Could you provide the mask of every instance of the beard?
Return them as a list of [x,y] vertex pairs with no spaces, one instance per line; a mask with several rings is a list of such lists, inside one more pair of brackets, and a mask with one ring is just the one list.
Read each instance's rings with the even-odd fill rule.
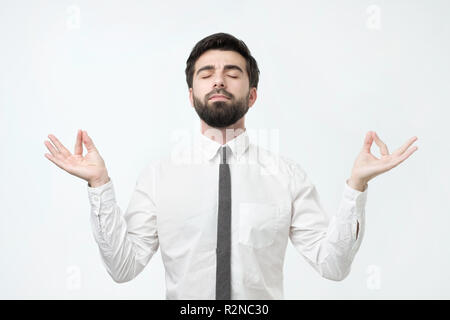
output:
[[[237,100],[228,92],[213,92],[213,93],[206,95],[204,101],[193,95],[193,100],[195,109],[200,118],[211,127],[220,128],[227,127],[235,123],[243,117],[247,113],[248,109],[249,93],[241,99]],[[231,99],[225,100],[209,101],[209,97],[215,94],[223,94]]]

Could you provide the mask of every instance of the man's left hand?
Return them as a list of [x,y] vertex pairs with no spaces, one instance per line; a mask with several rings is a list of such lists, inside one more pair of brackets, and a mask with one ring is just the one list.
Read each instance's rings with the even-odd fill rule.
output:
[[[375,131],[370,131],[366,134],[362,150],[356,158],[352,171],[350,179],[347,180],[348,185],[356,190],[363,191],[365,190],[369,181],[378,175],[392,169],[405,160],[419,148],[416,146],[409,148],[418,138],[415,136],[411,138],[403,145],[391,154],[390,155],[386,145],[378,136]],[[380,149],[381,158],[375,157],[370,151],[373,141],[374,141]]]

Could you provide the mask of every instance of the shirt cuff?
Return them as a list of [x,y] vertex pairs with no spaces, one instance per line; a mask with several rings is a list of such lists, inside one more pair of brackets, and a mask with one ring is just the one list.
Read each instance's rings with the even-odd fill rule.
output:
[[364,191],[360,191],[353,188],[349,186],[347,182],[345,180],[344,192],[345,196],[350,200],[354,200],[359,197],[367,195],[368,185],[367,183],[366,187]]
[[354,203],[354,209],[356,210],[351,210],[351,211],[354,215],[355,213],[358,218],[361,218],[361,216],[364,210],[367,199],[367,195],[369,187],[368,184],[365,189],[365,190],[361,192],[361,191],[355,189],[349,186],[345,180],[344,185],[343,198],[348,203]]
[[98,187],[90,187],[87,184],[87,189],[88,193],[89,201],[94,213],[99,216],[101,207],[106,207],[115,203],[115,194],[114,187],[112,179],[106,183]]

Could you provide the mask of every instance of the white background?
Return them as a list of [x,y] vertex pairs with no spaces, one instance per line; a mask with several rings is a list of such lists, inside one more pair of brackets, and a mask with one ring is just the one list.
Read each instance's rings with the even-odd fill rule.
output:
[[[117,285],[104,270],[91,229],[86,183],[60,169],[44,157],[46,136],[51,132],[73,151],[77,129],[87,130],[103,156],[115,185],[118,203],[123,210],[127,206],[138,174],[148,161],[157,158],[169,149],[173,130],[199,128],[198,116],[190,105],[184,71],[186,60],[195,43],[212,33],[227,32],[244,41],[249,47],[261,70],[257,101],[245,118],[247,129],[278,129],[280,133],[280,153],[300,163],[318,188],[324,207],[330,216],[337,210],[343,189],[367,131],[375,130],[392,152],[414,135],[419,150],[397,167],[370,182],[366,207],[366,233],[349,275],[343,282],[335,282],[321,278],[289,244],[285,258],[285,299],[413,299],[450,298],[450,206],[448,200],[450,188],[450,154],[448,124],[450,117],[450,26],[448,1],[223,1],[0,1],[0,7],[0,282],[0,298],[69,299],[165,299],[164,269],[159,250],[141,274],[131,282]],[[374,143],[371,151],[378,156],[380,152]]]

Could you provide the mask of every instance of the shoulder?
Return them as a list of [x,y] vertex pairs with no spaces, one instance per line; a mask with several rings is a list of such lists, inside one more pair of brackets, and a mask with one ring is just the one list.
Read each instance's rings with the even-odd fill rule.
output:
[[306,172],[302,165],[297,161],[289,157],[282,155],[278,152],[255,144],[251,144],[251,149],[253,149],[253,156],[256,157],[257,161],[260,165],[267,166],[276,166],[276,167],[280,174],[289,176],[290,177],[294,177],[301,180],[306,180],[307,176]]

